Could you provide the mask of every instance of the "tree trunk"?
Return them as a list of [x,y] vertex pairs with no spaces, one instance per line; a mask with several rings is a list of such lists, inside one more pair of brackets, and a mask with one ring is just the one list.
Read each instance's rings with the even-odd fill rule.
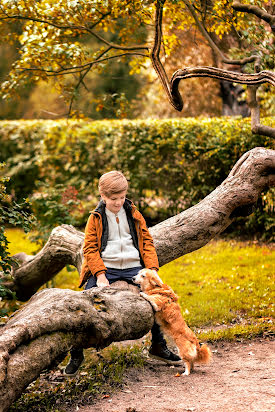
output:
[[[79,292],[68,290],[46,289],[36,295],[19,311],[14,314],[5,326],[1,328],[0,347],[0,404],[3,411],[7,410],[11,403],[19,396],[26,386],[74,346],[95,347],[103,348],[112,342],[140,338],[149,331],[153,323],[153,314],[150,304],[135,293],[135,286],[130,290],[117,290],[113,288],[100,288]],[[275,151],[270,149],[256,148],[244,154],[236,164],[225,181],[197,205],[151,228],[160,263],[162,265],[203,246],[220,233],[238,216],[247,215],[264,189],[275,185]],[[54,229],[45,247],[36,256],[19,255],[21,266],[13,271],[14,279],[11,285],[21,299],[27,299],[41,285],[52,277],[66,264],[72,264],[80,270],[82,259],[81,247],[84,235],[71,226],[63,225]]]
[[238,116],[247,117],[250,115],[250,111],[247,102],[240,97],[244,91],[243,87],[239,85],[234,85],[233,83],[225,81],[220,81],[220,92],[222,100],[222,116]]
[[53,363],[65,356],[72,347],[91,347],[104,348],[112,342],[139,338],[143,336],[151,329],[154,319],[153,313],[150,303],[131,290],[127,290],[128,286],[126,282],[117,282],[117,288],[124,284],[125,290],[116,289],[114,283],[111,287],[101,288],[95,288],[82,292],[60,289],[45,289],[33,296],[27,304],[11,318],[5,326],[1,328],[0,347],[0,412],[6,411],[9,407],[21,394],[28,384],[35,380],[44,369],[50,368]]
[[[253,206],[264,189],[275,185],[275,150],[260,148],[254,148],[242,156],[233,168],[231,172],[224,182],[198,204],[152,227],[150,231],[153,237],[159,260],[161,266],[181,256],[191,252],[205,245],[213,238],[225,230],[237,216],[245,216],[251,213]],[[5,284],[11,289],[16,292],[18,299],[24,301],[29,299],[41,286],[52,278],[67,264],[74,265],[80,271],[82,260],[82,246],[85,234],[68,225],[62,225],[53,230],[47,243],[41,251],[35,256],[28,256],[23,253],[15,255],[21,265],[13,270],[13,279]]]

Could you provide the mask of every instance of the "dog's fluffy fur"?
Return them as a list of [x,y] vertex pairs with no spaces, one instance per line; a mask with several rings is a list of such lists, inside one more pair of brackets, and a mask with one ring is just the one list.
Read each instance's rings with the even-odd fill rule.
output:
[[148,269],[142,269],[133,279],[135,283],[140,285],[142,291],[141,295],[149,301],[156,312],[155,317],[156,322],[159,324],[163,332],[171,336],[178,348],[181,357],[185,365],[185,375],[189,375],[193,367],[194,363],[207,363],[211,358],[211,352],[207,345],[200,346],[199,342],[192,330],[188,327],[181,314],[180,307],[177,302],[178,298],[172,289],[168,285],[164,284],[156,272]]

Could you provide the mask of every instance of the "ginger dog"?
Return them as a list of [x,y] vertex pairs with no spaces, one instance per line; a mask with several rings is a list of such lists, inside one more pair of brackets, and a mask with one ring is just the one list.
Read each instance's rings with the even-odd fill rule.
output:
[[181,313],[179,304],[177,303],[178,297],[170,287],[162,282],[156,271],[146,269],[142,269],[133,279],[134,283],[139,284],[142,290],[141,295],[150,302],[156,313],[155,316],[155,320],[160,326],[163,332],[171,336],[178,348],[181,357],[184,362],[185,367],[185,371],[184,375],[189,375],[192,370],[195,363],[207,363],[211,359],[212,353],[206,344],[200,346],[199,342],[195,335],[187,325],[182,316]]

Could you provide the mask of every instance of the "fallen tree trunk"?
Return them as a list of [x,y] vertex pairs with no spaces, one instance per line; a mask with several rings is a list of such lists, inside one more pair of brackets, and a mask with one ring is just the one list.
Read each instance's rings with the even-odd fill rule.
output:
[[[80,292],[63,289],[45,289],[34,296],[29,301],[20,311],[16,312],[1,330],[0,343],[0,412],[7,411],[9,407],[21,394],[28,384],[37,378],[44,369],[49,368],[56,360],[60,360],[73,347],[89,347],[104,348],[113,342],[131,339],[137,339],[143,336],[151,329],[154,319],[153,312],[150,304],[138,294],[133,292],[134,286],[131,291],[125,282],[118,282],[111,288],[96,288]],[[115,286],[120,287],[122,283],[125,289],[116,289]]]
[[[236,164],[224,182],[198,204],[150,228],[161,266],[181,256],[198,249],[206,244],[213,238],[225,230],[237,216],[244,216],[250,214],[253,206],[264,189],[275,186],[275,150],[260,148],[254,148],[243,155]],[[19,262],[19,267],[13,269],[13,279],[5,284],[17,294],[18,299],[24,301],[29,299],[41,286],[52,278],[67,264],[74,265],[80,271],[82,260],[82,247],[84,234],[71,226],[63,225],[54,229],[45,247],[36,256],[29,256],[23,253],[15,255]]]
[[[103,348],[112,342],[139,338],[149,331],[153,323],[153,313],[149,303],[129,290],[116,290],[112,288],[97,288],[89,291],[75,292],[70,290],[46,289],[36,295],[19,311],[14,314],[5,326],[1,328],[0,347],[0,403],[2,411],[6,411],[12,402],[19,396],[26,386],[74,346]],[[227,179],[218,187],[197,205],[151,228],[161,266],[178,257],[204,246],[215,236],[223,231],[237,216],[247,214],[263,190],[275,185],[275,150],[256,148],[243,155],[233,168]],[[53,231],[47,244],[36,256],[18,255],[22,265],[14,271],[14,278],[11,284],[22,300],[27,299],[41,285],[52,277],[66,264],[72,264],[80,270],[82,259],[81,247],[84,235],[70,226],[62,225]]]

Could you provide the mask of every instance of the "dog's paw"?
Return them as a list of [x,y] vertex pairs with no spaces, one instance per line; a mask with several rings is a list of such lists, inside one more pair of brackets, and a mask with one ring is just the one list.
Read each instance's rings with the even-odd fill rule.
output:
[[147,300],[149,300],[149,296],[145,293],[144,292],[140,292],[140,296],[141,296]]
[[152,304],[152,301],[149,295],[148,295],[144,292],[140,292],[140,296],[141,296]]
[[155,311],[158,311],[159,309],[157,305],[152,299],[152,298],[145,293],[144,292],[140,292],[140,295],[149,302]]

